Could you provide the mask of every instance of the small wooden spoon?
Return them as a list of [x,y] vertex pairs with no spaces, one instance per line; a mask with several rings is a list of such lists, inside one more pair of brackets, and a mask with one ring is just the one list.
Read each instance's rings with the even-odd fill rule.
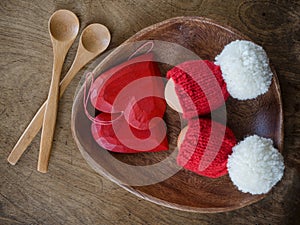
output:
[[[91,24],[83,30],[79,42],[79,44],[75,58],[71,67],[60,84],[60,97],[61,97],[72,80],[81,68],[87,64],[91,60],[104,51],[108,46],[110,42],[111,37],[108,29],[104,25],[98,24]],[[14,147],[8,158],[8,162],[15,165],[28,146],[32,141],[35,136],[36,136],[42,125],[44,113],[47,101],[41,106],[41,107],[36,114]]]

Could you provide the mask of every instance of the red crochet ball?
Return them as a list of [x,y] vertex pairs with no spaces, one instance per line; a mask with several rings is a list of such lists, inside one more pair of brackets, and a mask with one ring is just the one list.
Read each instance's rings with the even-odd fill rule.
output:
[[[193,119],[188,121],[188,129],[182,143],[179,147],[179,153],[177,159],[177,163],[185,168],[200,175],[212,178],[217,178],[224,175],[228,173],[226,166],[229,154],[231,154],[233,146],[237,145],[236,144],[236,139],[232,131],[227,127],[219,123],[213,121],[209,119]],[[203,171],[199,171],[200,161],[209,164]],[[212,125],[216,127],[217,133],[212,134],[211,130]],[[209,153],[207,148],[209,140],[212,145]],[[215,154],[213,151],[218,151],[214,158],[211,156]],[[219,149],[217,146],[221,140],[221,144]],[[221,133],[220,130],[225,130],[225,134]]]
[[[119,116],[116,120],[111,114],[104,113],[100,113],[95,119],[91,126],[91,132],[94,139],[100,146],[104,148],[113,152],[126,153],[136,153],[141,152],[135,149],[132,149],[126,146],[120,141],[116,135],[115,131],[123,133],[119,133],[123,138],[133,142],[133,144],[135,140],[130,139],[124,128],[125,126],[129,126],[134,136],[135,136],[139,139],[147,139],[150,135],[150,130],[139,130],[132,127],[128,124],[123,115]],[[153,149],[143,152],[155,152],[159,151],[168,150],[168,142],[166,136],[161,143],[158,143],[159,137],[161,137],[163,134],[161,127],[156,126],[149,141],[152,145],[153,143],[157,146]],[[96,122],[108,122],[104,125]],[[114,123],[114,126],[109,122],[113,119],[115,119],[112,123]]]
[[182,63],[173,68],[167,72],[167,78],[173,78],[175,85],[175,90],[178,96],[179,101],[183,110],[183,117],[187,119],[195,117],[199,115],[203,115],[207,114],[221,106],[226,101],[229,96],[229,94],[226,88],[226,84],[223,79],[220,67],[216,65],[212,62],[207,60],[194,60]]

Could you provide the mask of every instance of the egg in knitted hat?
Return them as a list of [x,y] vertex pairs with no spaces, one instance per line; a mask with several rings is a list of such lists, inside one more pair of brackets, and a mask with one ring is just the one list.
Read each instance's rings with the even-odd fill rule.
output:
[[187,61],[176,66],[167,72],[167,77],[169,80],[165,89],[165,97],[168,105],[178,112],[183,113],[183,118],[188,119],[201,115],[207,114],[223,105],[229,96],[229,93],[227,92],[226,85],[222,77],[220,67],[216,65],[212,62],[207,60],[193,60],[191,61]]

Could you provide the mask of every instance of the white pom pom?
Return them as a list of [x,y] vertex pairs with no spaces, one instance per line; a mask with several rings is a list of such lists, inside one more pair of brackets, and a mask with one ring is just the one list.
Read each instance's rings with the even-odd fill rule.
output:
[[267,92],[271,83],[273,75],[269,66],[269,61],[267,56],[265,52],[261,46],[257,45],[252,42],[243,40],[238,40],[232,42],[225,46],[222,52],[215,59],[215,63],[221,67],[222,73],[223,78],[227,85],[227,89],[231,96],[240,100],[252,99],[258,96]]
[[230,177],[233,183],[237,186],[240,191],[244,192],[248,192],[252,194],[262,194],[266,193],[282,178],[284,169],[283,157],[273,146],[273,140],[254,135],[246,138],[235,146],[231,155],[229,156],[227,166]]

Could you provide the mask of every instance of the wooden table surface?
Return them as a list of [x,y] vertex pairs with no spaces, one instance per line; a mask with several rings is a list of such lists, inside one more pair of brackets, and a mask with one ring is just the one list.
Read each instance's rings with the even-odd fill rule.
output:
[[[300,190],[300,81],[299,77],[300,65],[300,1],[262,1],[232,0],[228,1],[210,0],[179,1],[173,0],[162,1],[156,0],[104,0],[52,1],[0,0],[0,156],[0,224],[299,224],[300,206],[299,194]],[[143,28],[171,17],[186,15],[204,16],[234,27],[265,48],[269,57],[277,70],[282,91],[284,113],[285,133],[284,153],[286,168],[284,178],[264,200],[236,211],[214,214],[204,214],[183,212],[159,206],[136,197],[95,172],[89,167],[77,149],[70,130],[70,119],[73,96],[84,70],[78,74],[60,101],[57,124],[48,174],[42,174],[36,171],[40,134],[36,137],[17,165],[11,166],[6,159],[14,145],[39,107],[46,98],[50,81],[52,66],[52,49],[48,33],[47,23],[50,16],[54,11],[63,8],[71,10],[78,14],[81,24],[80,31],[90,23],[99,22],[110,28],[112,39],[110,49],[115,48],[132,35]],[[78,42],[78,38],[68,54],[63,70],[64,75],[74,58]]]

